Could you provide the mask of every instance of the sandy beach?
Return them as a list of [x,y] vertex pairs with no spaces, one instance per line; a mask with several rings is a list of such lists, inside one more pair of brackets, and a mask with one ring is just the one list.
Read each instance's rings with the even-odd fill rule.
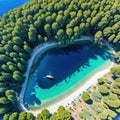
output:
[[[78,89],[75,89],[75,91],[71,92],[71,94],[62,99],[61,97],[60,100],[57,101],[52,104],[51,104],[46,107],[45,108],[49,110],[52,113],[56,112],[57,108],[61,105],[65,107],[65,108],[70,107],[71,104],[72,106],[73,101],[77,100],[83,92],[89,89],[94,85],[97,83],[97,79],[103,76],[110,71],[111,67],[114,65],[114,61],[112,61],[109,67],[107,67],[99,71],[92,75],[92,77],[91,77],[85,82],[80,85]],[[24,75],[26,78],[21,90],[19,99],[18,104],[19,102],[19,107],[23,110],[28,112],[32,112],[35,116],[44,108],[35,110],[30,110],[26,109],[25,105],[24,107],[24,102],[23,100],[24,96],[28,81],[28,76],[30,72],[31,67],[34,59],[36,56],[40,51],[45,52],[43,51],[52,47],[57,46],[57,43],[55,42],[50,42],[52,43],[46,42],[48,43],[45,43],[36,47],[33,51],[31,55],[31,57],[28,62],[28,65],[26,73]],[[83,38],[82,36],[82,41],[84,37],[85,40],[85,35]],[[89,36],[90,41],[92,38],[90,40],[90,38]],[[80,38],[79,40],[81,40]]]

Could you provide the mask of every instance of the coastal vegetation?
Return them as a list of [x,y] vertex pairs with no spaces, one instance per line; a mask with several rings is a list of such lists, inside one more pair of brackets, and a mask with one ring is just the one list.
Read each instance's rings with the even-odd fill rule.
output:
[[[96,87],[92,89],[94,90],[90,91],[92,92],[88,91],[88,92],[90,96],[93,101],[93,103],[92,104],[88,104],[88,108],[84,108],[80,111],[79,115],[81,119],[100,120],[111,120],[115,118],[116,118],[116,117],[120,112],[120,78],[118,77],[114,79],[114,74],[113,75],[112,73],[108,75],[112,77],[110,78],[102,78],[98,79],[98,83]],[[111,71],[113,69],[112,67]],[[84,95],[83,93],[82,97]],[[90,113],[88,114],[85,113]],[[97,107],[98,106],[100,107]]]
[[[32,0],[32,1],[14,9],[3,15],[0,19],[0,114],[2,117],[5,113],[4,120],[10,118],[11,119],[19,119],[21,120],[34,119],[33,114],[24,112],[19,113],[17,102],[19,98],[19,94],[23,83],[25,78],[23,74],[25,73],[27,66],[27,62],[30,57],[32,50],[39,44],[44,42],[56,40],[60,47],[66,47],[74,42],[75,39],[83,35],[92,36],[94,37],[94,43],[104,44],[104,42],[108,42],[114,45],[119,47],[120,41],[120,0],[114,0],[111,1],[107,0],[63,0]],[[96,103],[91,106],[96,110],[93,112],[100,116],[100,119],[111,119],[115,117],[120,111],[120,96],[120,82],[119,78],[120,74],[120,66],[117,66],[110,69],[114,79],[114,82],[98,81],[98,90],[91,96],[99,102],[101,98],[103,103]],[[53,115],[50,120],[52,120],[63,114],[68,117],[59,119],[71,119],[68,112],[62,108],[60,108],[60,112],[58,109],[58,113]],[[85,110],[80,113],[80,117],[85,118],[91,119],[93,114],[89,111]],[[41,112],[36,119],[40,117],[46,115],[45,119],[48,119],[49,113],[48,111],[44,110],[44,112]],[[119,48],[116,56],[116,60],[119,64],[120,60]],[[85,101],[89,99],[89,94],[87,93],[83,99]],[[97,109],[96,105],[100,107],[100,109]]]
[[51,115],[50,112],[46,109],[44,109],[40,112],[42,113],[39,113],[35,118],[35,115],[34,117],[32,113],[23,112],[19,113],[16,112],[7,114],[4,115],[3,120],[71,120],[71,116],[69,112],[67,110],[66,111],[64,107],[60,106],[55,114]]
[[[119,69],[119,65],[115,65],[115,67],[112,67],[109,73],[104,76],[103,77],[98,79],[98,81],[97,85],[93,86],[94,87],[90,90],[83,93],[81,98],[79,98],[79,100],[75,102],[73,106],[69,108],[69,111],[73,117],[73,118],[77,119],[86,120],[86,119],[93,120],[119,120],[119,118],[115,118],[120,114],[120,84]],[[91,97],[92,103],[93,104],[89,104],[89,102],[86,102],[87,97],[88,98],[88,94],[90,99]],[[82,99],[85,97],[86,97],[86,99]],[[87,94],[86,96],[84,95]],[[79,109],[80,107],[80,111]]]
[[83,101],[88,102],[90,100],[90,96],[88,92],[84,92],[86,93],[83,93],[82,98]]

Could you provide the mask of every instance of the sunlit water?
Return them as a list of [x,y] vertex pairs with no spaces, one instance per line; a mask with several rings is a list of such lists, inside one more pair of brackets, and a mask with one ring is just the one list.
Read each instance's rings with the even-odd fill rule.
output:
[[6,13],[11,10],[27,2],[32,1],[30,0],[0,0],[0,17],[5,13]]
[[[96,46],[92,45],[86,46],[75,45],[64,49],[56,48],[51,49],[43,54],[42,57],[39,52],[38,54],[34,60],[32,68],[33,73],[29,76],[29,80],[25,95],[24,100],[27,104],[34,106],[42,106],[47,100],[48,105],[48,101],[56,99],[61,99],[60,96],[64,94],[64,95],[68,96],[67,95],[66,93],[70,93],[76,86],[80,85],[85,81],[88,76],[90,76],[96,71],[102,67],[102,68],[110,64],[111,60],[111,57],[107,50],[103,48]],[[50,80],[44,77],[48,74],[53,75],[55,79],[54,80]]]

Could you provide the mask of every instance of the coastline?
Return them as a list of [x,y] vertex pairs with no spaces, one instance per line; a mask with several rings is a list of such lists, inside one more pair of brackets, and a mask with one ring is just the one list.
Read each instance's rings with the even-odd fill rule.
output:
[[21,91],[19,95],[19,97],[18,104],[20,109],[25,111],[28,112],[30,111],[25,107],[24,102],[24,97],[26,89],[28,83],[28,79],[31,67],[32,67],[32,64],[34,59],[39,52],[42,51],[43,54],[44,50],[46,50],[47,47],[48,49],[52,47],[57,46],[57,43],[56,42],[52,42],[52,43],[47,42],[47,43],[42,44],[36,47],[33,51],[31,55],[31,57],[28,61],[28,65],[27,70],[24,74],[25,79],[23,84],[22,87]]
[[[76,100],[81,96],[78,96],[84,92],[85,91],[89,89],[87,88],[90,88],[97,83],[97,79],[101,77],[105,74],[109,72],[110,68],[113,66],[114,62],[112,61],[110,66],[103,70],[101,70],[96,73],[91,77],[85,81],[85,82],[81,84],[81,86],[70,95],[65,97],[64,99],[57,101],[53,104],[49,105],[46,107],[45,108],[49,110],[52,113],[54,113],[60,105],[64,106],[66,108],[70,107],[71,103],[75,100]],[[29,110],[25,107],[24,98],[25,93],[28,82],[29,72],[30,74],[30,69],[32,65],[34,59],[39,52],[42,51],[41,54],[46,50],[54,46],[58,45],[57,42],[53,42],[55,41],[51,42],[48,42],[40,45],[36,47],[33,51],[31,55],[31,57],[28,61],[28,65],[26,73],[24,75],[26,78],[22,86],[21,93],[20,91],[20,96],[19,96],[20,98],[18,102],[19,102],[19,107],[23,110],[27,112],[31,112],[36,116],[39,112],[40,114],[41,109],[33,110]],[[87,39],[87,41],[91,41],[92,43],[92,37],[84,36],[83,36],[79,39],[74,40],[77,42],[82,41]]]
[[[89,89],[90,89],[95,85],[97,84],[97,79],[103,76],[110,71],[111,67],[113,67],[114,63],[113,60],[110,65],[110,66],[103,70],[101,70],[97,72],[91,77],[84,82],[79,86],[79,88],[69,95],[62,99],[58,101],[57,101],[53,104],[49,105],[46,107],[45,108],[49,110],[51,113],[55,113],[56,112],[58,107],[61,105],[65,107],[65,108],[69,108],[73,103],[74,100],[74,102],[79,99],[81,94]],[[36,116],[41,110],[42,112],[43,107],[42,109],[32,110],[28,111],[31,112]]]

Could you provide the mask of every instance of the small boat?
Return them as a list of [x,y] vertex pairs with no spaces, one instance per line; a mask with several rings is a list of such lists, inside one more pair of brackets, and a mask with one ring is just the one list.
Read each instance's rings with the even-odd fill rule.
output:
[[54,80],[54,76],[50,75],[46,75],[46,78],[53,80]]

